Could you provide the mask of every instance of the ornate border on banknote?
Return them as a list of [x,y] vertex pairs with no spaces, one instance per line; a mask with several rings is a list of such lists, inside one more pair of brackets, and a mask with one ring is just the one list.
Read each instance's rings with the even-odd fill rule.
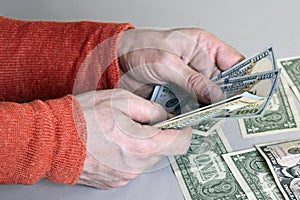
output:
[[233,174],[245,192],[249,199],[275,199],[277,200],[284,199],[279,189],[276,185],[276,183],[268,166],[264,159],[260,154],[255,148],[248,149],[234,152],[222,155],[225,161]]
[[[219,74],[211,79],[213,81],[218,82],[223,79],[237,77],[241,77],[247,75],[258,73],[260,72],[273,70],[277,68],[274,56],[273,48],[274,47],[270,46],[269,47],[247,59],[245,59],[242,61],[233,66],[227,70]],[[266,65],[261,65],[262,60],[263,61],[269,61],[270,63]]]
[[292,93],[289,88],[287,83],[282,77],[278,85],[277,92],[273,96],[268,108],[262,117],[251,118],[245,119],[239,119],[238,121],[240,128],[241,133],[243,138],[255,137],[275,134],[294,131],[300,131],[300,119],[293,97]]
[[299,173],[300,167],[300,162],[299,164],[300,156],[300,140],[298,139],[296,140],[283,141],[279,141],[263,144],[255,145],[256,148],[263,157],[267,163],[272,173],[278,187],[282,193],[285,199],[300,200],[300,187],[299,189],[300,181]]
[[209,132],[217,128],[217,127],[221,127],[220,128],[224,126],[225,120],[225,119],[216,120],[212,119],[206,119],[208,120],[204,120],[197,124],[193,126],[192,127],[192,128],[198,130],[196,131],[201,132],[204,134],[202,135],[206,135],[210,133]]
[[205,135],[201,135],[204,133],[197,130],[193,130],[193,136],[191,144],[187,154],[182,156],[168,157],[184,196],[188,200],[209,199],[213,200],[222,199],[248,199],[238,182],[232,174],[220,154],[222,154],[232,150],[224,134],[220,128],[216,128]]
[[297,57],[292,57],[277,59],[277,64],[280,69],[282,69],[282,74],[285,79],[286,79],[292,90],[300,102],[300,56]]

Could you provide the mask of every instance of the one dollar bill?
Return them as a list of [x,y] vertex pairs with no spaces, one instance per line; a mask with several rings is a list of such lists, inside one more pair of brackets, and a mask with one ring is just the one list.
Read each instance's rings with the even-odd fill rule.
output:
[[300,131],[300,119],[295,103],[294,103],[292,94],[285,80],[282,78],[278,85],[278,91],[274,94],[266,111],[262,117],[251,118],[243,119],[238,120],[241,132],[243,137],[246,138],[258,136],[268,135],[286,132],[293,131]]
[[267,144],[256,145],[257,149],[266,161],[280,190],[286,199],[296,200],[300,200],[300,144],[300,140],[294,140],[290,141],[284,141]]
[[181,156],[169,157],[170,162],[184,196],[186,200],[243,200],[248,199],[246,195],[236,179],[231,172],[222,158],[220,154],[227,153],[231,149],[221,129],[214,129],[207,135],[201,135],[201,131],[193,130],[193,137],[187,154]]
[[278,59],[277,61],[279,68],[283,69],[282,70],[283,77],[286,79],[291,88],[298,99],[300,102],[300,56],[298,57],[294,57]]
[[222,155],[224,159],[234,176],[237,180],[249,199],[253,200],[257,199],[260,200],[283,200],[284,198],[276,184],[271,172],[263,157],[260,154],[255,148],[250,148],[252,149],[248,149],[240,151],[228,153]]

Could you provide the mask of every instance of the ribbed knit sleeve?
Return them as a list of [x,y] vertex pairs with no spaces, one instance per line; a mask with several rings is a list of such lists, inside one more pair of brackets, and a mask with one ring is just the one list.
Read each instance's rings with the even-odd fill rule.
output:
[[85,156],[85,136],[78,133],[84,133],[86,128],[84,119],[78,103],[71,94],[60,99],[45,101],[36,100],[29,103],[20,104],[8,102],[0,102],[0,114],[1,118],[0,129],[1,133],[0,150],[0,184],[33,184],[42,178],[47,178],[54,182],[69,184],[75,184],[81,173]]
[[47,178],[52,181],[60,183],[75,184],[79,178],[83,167],[86,152],[85,141],[87,136],[84,116],[79,104],[72,95],[91,90],[113,88],[117,83],[120,77],[119,67],[117,59],[117,42],[121,33],[132,26],[128,24],[100,23],[96,22],[38,22],[17,20],[0,17],[0,133],[1,137],[0,144],[0,184],[32,184],[43,178]]
[[51,98],[58,98],[71,93],[81,93],[85,91],[99,89],[113,88],[119,79],[120,73],[117,58],[117,44],[120,33],[127,29],[133,27],[129,24],[123,24],[92,22],[83,21],[81,22],[37,22],[16,20],[0,17],[0,100],[22,102],[37,99],[45,100]]

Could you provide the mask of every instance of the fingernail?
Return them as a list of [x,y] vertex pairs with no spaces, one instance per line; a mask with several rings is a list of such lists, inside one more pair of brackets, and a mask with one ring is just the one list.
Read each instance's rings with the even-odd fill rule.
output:
[[208,86],[205,91],[204,94],[204,98],[208,101],[213,103],[222,100],[223,96],[223,93],[221,89],[220,88],[220,87],[212,85],[208,85]]

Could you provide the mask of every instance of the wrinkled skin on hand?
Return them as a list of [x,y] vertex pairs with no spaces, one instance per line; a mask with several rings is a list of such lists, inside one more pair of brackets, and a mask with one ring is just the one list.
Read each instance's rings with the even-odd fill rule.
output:
[[200,29],[178,29],[164,31],[148,30],[128,30],[123,33],[119,42],[118,50],[121,78],[118,89],[87,92],[76,96],[82,108],[86,120],[87,130],[87,155],[81,176],[78,183],[102,189],[109,189],[123,186],[158,162],[165,156],[185,154],[189,146],[192,134],[191,126],[180,130],[161,130],[150,125],[164,120],[171,116],[159,105],[144,98],[150,98],[154,85],[160,84],[173,83],[184,89],[193,97],[204,103],[219,101],[222,97],[222,91],[209,79],[243,59],[242,55],[210,33]]
[[78,183],[104,189],[108,189],[123,186],[159,161],[164,156],[171,155],[184,154],[188,149],[191,138],[191,127],[180,130],[161,130],[149,125],[166,119],[168,115],[160,105],[142,98],[123,89],[115,89],[113,90],[106,90],[94,92],[89,92],[76,96],[84,111],[84,115],[86,119],[88,132],[87,145],[87,156],[82,174]]
[[150,96],[154,85],[163,85],[167,83],[173,83],[179,86],[188,92],[193,97],[203,103],[207,103],[216,102],[222,99],[222,92],[210,79],[221,72],[227,69],[244,58],[239,52],[232,48],[210,33],[201,29],[178,29],[161,31],[153,30],[140,30],[128,30],[122,34],[119,44],[118,54],[120,55],[119,60],[120,65],[123,75],[121,79],[121,87],[146,98]]

